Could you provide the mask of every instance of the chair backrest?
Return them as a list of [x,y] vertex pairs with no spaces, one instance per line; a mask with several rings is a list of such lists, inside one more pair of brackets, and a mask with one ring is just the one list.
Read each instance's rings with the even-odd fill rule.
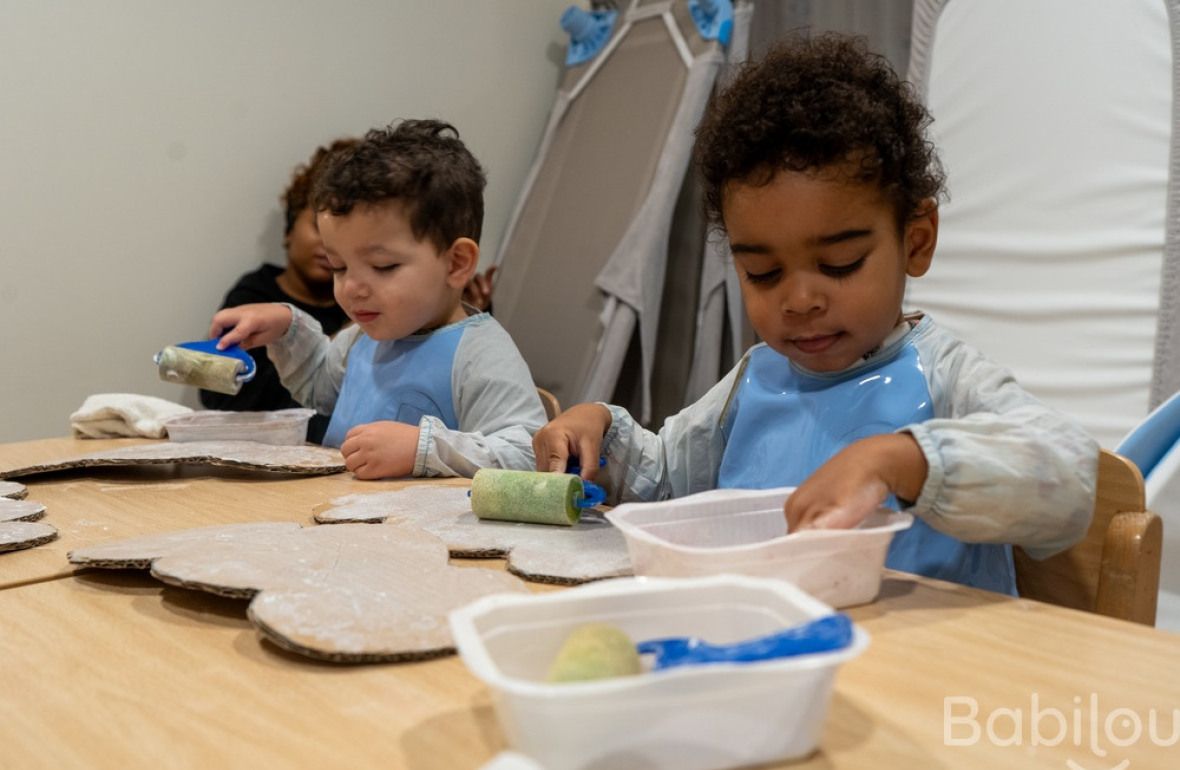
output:
[[544,407],[547,419],[552,420],[562,412],[558,399],[552,393],[545,389],[538,387],[537,392],[541,400]]
[[1160,576],[1162,532],[1160,517],[1146,510],[1142,475],[1134,463],[1110,451],[1102,450],[1099,462],[1095,509],[1090,527],[1085,538],[1070,549],[1044,560],[1034,560],[1019,548],[1014,549],[1018,592],[1023,597],[1149,625],[1155,622]]
[[934,118],[930,131],[947,171],[950,199],[942,206],[938,249],[929,274],[910,284],[906,300],[1012,371],[1023,386],[1046,402],[1079,420],[1105,447],[1112,448],[1154,407],[1180,387],[1180,242],[1180,155],[1175,120],[1177,10],[1176,0],[916,0],[909,78],[923,95]]

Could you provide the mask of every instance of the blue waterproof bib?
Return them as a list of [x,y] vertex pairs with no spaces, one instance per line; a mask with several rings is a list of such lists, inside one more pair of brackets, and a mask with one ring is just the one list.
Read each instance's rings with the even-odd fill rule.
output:
[[[845,446],[861,438],[895,431],[908,424],[933,418],[932,400],[917,350],[908,337],[867,362],[845,372],[831,374],[809,373],[792,366],[789,360],[764,345],[752,350],[723,427],[726,443],[718,478],[718,487],[758,489],[798,485]],[[887,567],[1014,595],[1016,586],[1010,546],[966,543],[935,530],[918,517],[911,528],[895,535],[886,560]],[[898,507],[891,497],[888,505]]]
[[361,333],[350,351],[341,389],[324,440],[324,445],[339,447],[350,429],[357,425],[386,420],[416,425],[424,415],[436,416],[450,429],[458,429],[453,400],[451,377],[455,352],[467,325],[462,321],[426,335],[418,335],[397,340],[378,342]]

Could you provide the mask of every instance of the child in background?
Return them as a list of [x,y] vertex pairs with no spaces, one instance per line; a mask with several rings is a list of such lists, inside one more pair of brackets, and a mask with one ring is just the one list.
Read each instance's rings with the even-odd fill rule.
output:
[[[256,270],[241,276],[225,297],[222,308],[262,302],[285,302],[314,317],[327,335],[335,335],[347,320],[346,314],[336,303],[332,290],[332,278],[319,236],[309,198],[313,179],[329,152],[351,146],[356,140],[340,138],[327,147],[318,147],[307,164],[296,167],[289,185],[282,195],[285,213],[283,245],[286,255],[286,267],[264,264]],[[257,365],[255,377],[234,396],[201,389],[199,398],[204,406],[211,409],[238,411],[278,410],[299,405],[283,385],[264,348],[249,350]],[[308,440],[319,443],[328,425],[327,416],[316,414],[309,423]]]
[[491,316],[463,305],[460,296],[477,268],[483,211],[484,172],[449,124],[431,120],[416,120],[368,132],[358,144],[330,154],[314,183],[312,202],[338,301],[355,324],[329,340],[313,317],[287,304],[256,304],[221,310],[212,319],[211,337],[222,335],[218,347],[266,345],[285,386],[302,403],[332,417],[323,443],[341,448],[347,467],[362,479],[407,476],[473,475],[479,467],[533,468],[531,436],[546,418],[528,369],[510,337]]
[[[575,405],[534,436],[538,469],[564,470],[568,455],[595,457],[604,452],[612,502],[665,499],[716,488],[798,487],[784,505],[789,529],[854,527],[890,498],[916,516],[914,527],[895,536],[886,564],[890,567],[1011,594],[1016,589],[1010,543],[1042,558],[1068,547],[1085,536],[1094,504],[1098,447],[1081,427],[1038,402],[1001,369],[923,315],[901,312],[906,280],[926,273],[935,252],[943,177],[933,148],[924,135],[930,116],[884,61],[855,41],[830,35],[776,48],[762,62],[748,66],[710,105],[697,132],[696,159],[703,175],[710,217],[727,232],[750,321],[762,340],[701,400],[668,419],[658,435],[643,430],[623,408],[598,404]],[[596,463],[581,462],[587,479],[596,476]]]

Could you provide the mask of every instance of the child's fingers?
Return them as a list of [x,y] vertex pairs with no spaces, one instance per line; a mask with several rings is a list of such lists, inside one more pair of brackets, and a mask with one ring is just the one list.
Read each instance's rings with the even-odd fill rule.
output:
[[534,436],[534,448],[536,467],[538,471],[564,472],[569,453],[568,446],[564,436],[554,437],[555,430],[544,428]]
[[556,473],[564,473],[567,466],[570,453],[568,446],[565,442],[552,442],[550,446],[544,467],[539,466],[538,470],[543,470]]
[[596,478],[598,470],[598,461],[601,443],[592,436],[583,436],[578,441],[578,453],[581,469],[581,478],[591,482]]
[[348,464],[350,460],[355,463],[359,461],[359,453],[361,449],[362,437],[358,431],[362,426],[357,426],[348,431],[344,440],[341,445],[340,450],[345,459],[347,467],[352,471],[352,466]]
[[247,323],[240,323],[221,335],[216,346],[218,350],[223,350],[235,344],[238,344],[246,348],[253,347],[247,343],[251,333]]
[[364,465],[364,454],[357,452],[353,452],[344,456],[346,469],[355,473]]
[[209,331],[209,339],[221,337],[224,331],[235,326],[237,322],[237,313],[233,312],[233,309],[225,309],[216,313],[211,320],[211,325]]

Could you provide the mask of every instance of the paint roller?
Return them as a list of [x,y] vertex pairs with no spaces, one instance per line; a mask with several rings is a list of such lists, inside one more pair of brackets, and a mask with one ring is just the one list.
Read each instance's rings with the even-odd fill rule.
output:
[[167,346],[154,355],[153,359],[157,365],[159,377],[164,381],[190,385],[203,389],[230,395],[237,395],[243,383],[253,379],[256,372],[256,364],[253,358],[238,345],[232,345],[223,350],[216,349],[217,339],[210,339]]
[[471,499],[472,509],[478,518],[528,523],[571,526],[578,522],[582,510],[605,502],[605,491],[599,486],[569,473],[560,473],[483,468],[477,471],[472,480]]

